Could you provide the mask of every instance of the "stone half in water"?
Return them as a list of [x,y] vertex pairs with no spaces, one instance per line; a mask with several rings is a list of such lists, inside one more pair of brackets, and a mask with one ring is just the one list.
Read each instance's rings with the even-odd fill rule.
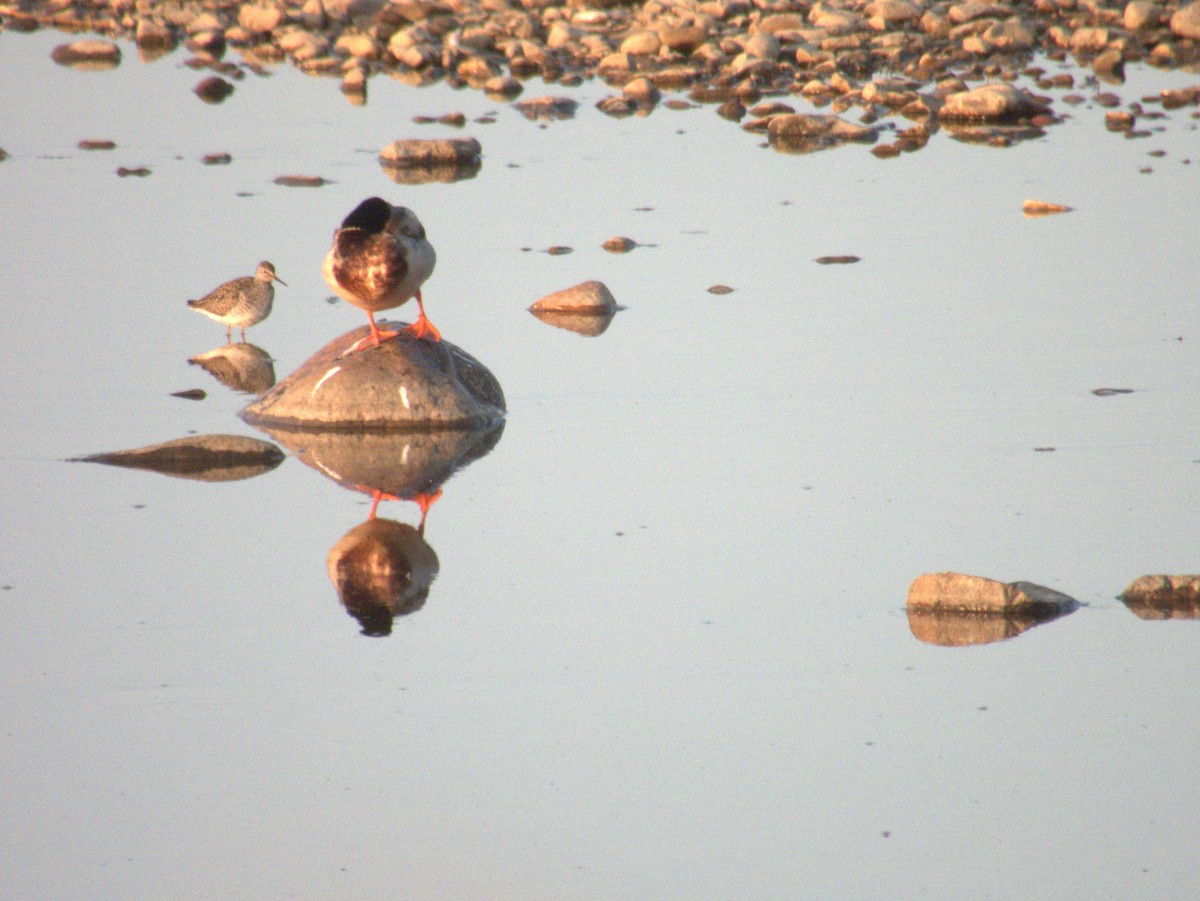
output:
[[[244,408],[240,416],[255,427],[278,427],[316,430],[405,429],[409,430],[484,429],[502,420],[506,409],[502,390],[494,375],[480,362],[448,341],[433,342],[404,335],[349,353],[356,342],[370,334],[366,325],[331,341],[274,388]],[[403,324],[380,322],[381,327],[399,329]]]
[[239,435],[212,434],[188,437],[140,448],[96,454],[73,459],[68,462],[90,462],[156,472],[166,475],[199,481],[220,482],[242,480],[263,474],[277,467],[285,458],[284,452],[273,443]]

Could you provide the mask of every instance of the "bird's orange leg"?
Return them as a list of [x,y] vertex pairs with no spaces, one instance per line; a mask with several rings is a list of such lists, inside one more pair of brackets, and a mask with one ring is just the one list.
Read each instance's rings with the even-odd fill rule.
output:
[[416,338],[427,338],[434,342],[442,341],[439,330],[430,322],[425,313],[421,293],[419,288],[415,295],[419,309],[419,316],[416,322],[406,327],[402,330],[405,334],[409,334]]
[[426,517],[430,508],[442,495],[441,488],[431,493],[419,493],[411,499],[420,507],[421,513],[421,517],[418,529],[418,533],[423,535]]
[[378,347],[382,341],[396,337],[399,333],[398,331],[386,330],[380,330],[377,325],[374,319],[373,312],[367,311],[371,330],[371,334],[357,342],[351,347],[349,352],[359,351],[369,344],[373,346]]
[[378,505],[381,500],[390,500],[388,501],[401,500],[397,496],[389,494],[377,489],[372,489],[372,501],[368,519],[370,520],[375,518]]

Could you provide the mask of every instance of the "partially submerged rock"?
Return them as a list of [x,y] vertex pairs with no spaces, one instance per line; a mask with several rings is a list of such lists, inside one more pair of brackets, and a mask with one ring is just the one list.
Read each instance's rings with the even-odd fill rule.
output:
[[1004,583],[988,578],[953,572],[922,574],[910,586],[906,607],[911,608],[980,613],[1005,614],[1021,611],[1069,612],[1078,606],[1078,602],[1069,596],[1049,588],[1025,581]]
[[1022,211],[1025,216],[1031,218],[1063,213],[1071,211],[1071,207],[1059,204],[1043,201],[1030,199],[1023,202],[1022,207]]
[[937,114],[942,121],[969,121],[1010,122],[1030,119],[1050,113],[1049,106],[1026,92],[1006,83],[985,85],[970,90],[949,94]]
[[[489,370],[467,353],[446,340],[434,342],[403,335],[351,353],[353,345],[370,334],[365,325],[331,341],[274,388],[242,410],[241,417],[255,426],[321,429],[475,429],[491,426],[504,417],[505,403],[501,386]],[[379,326],[396,329],[403,324],[381,322]]]
[[533,313],[556,312],[568,312],[578,314],[611,314],[618,310],[618,306],[610,290],[601,281],[589,280],[545,296],[527,308]]
[[74,458],[71,462],[91,462],[114,466],[153,471],[161,474],[200,481],[219,482],[242,480],[263,474],[277,467],[285,458],[283,451],[273,443],[240,435],[212,434],[184,438],[144,447]]
[[852,123],[834,115],[818,114],[780,114],[769,117],[765,126],[772,147],[786,152],[797,153],[810,152],[837,146],[847,142],[872,143],[878,138],[878,131],[874,127]]
[[1174,619],[1200,619],[1200,575],[1145,575],[1135,580],[1121,593],[1120,598],[1132,612],[1140,618],[1151,620]]
[[400,184],[448,183],[476,177],[481,168],[481,144],[474,138],[456,138],[452,139],[410,139],[394,141],[382,149],[379,156],[380,165],[391,180]]
[[120,63],[122,56],[120,48],[111,41],[93,39],[77,41],[56,46],[51,54],[52,60],[60,65],[89,69],[108,69],[116,67]]

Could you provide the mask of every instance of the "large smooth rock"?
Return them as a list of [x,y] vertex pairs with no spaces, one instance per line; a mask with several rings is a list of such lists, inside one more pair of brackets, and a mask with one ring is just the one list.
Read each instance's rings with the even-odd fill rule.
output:
[[1049,588],[1025,581],[1006,583],[983,577],[953,572],[922,574],[910,586],[907,602],[907,607],[951,611],[1004,614],[1042,609],[1049,611],[1069,611],[1078,607],[1078,602],[1069,596]]
[[[267,393],[247,406],[240,415],[252,425],[318,429],[471,429],[491,426],[504,417],[505,403],[502,390],[494,375],[474,358],[449,341],[433,342],[405,335],[350,353],[350,348],[370,332],[366,325],[333,340]],[[380,323],[381,327],[400,328],[402,323]]]
[[104,69],[116,67],[120,63],[122,56],[119,46],[112,41],[93,39],[77,41],[55,47],[51,54],[52,60],[60,65],[71,66],[78,68]]
[[1200,619],[1200,575],[1145,575],[1132,582],[1121,594],[1121,599],[1131,611],[1141,619],[1155,620],[1170,619]]
[[948,96],[938,114],[940,119],[948,121],[962,121],[973,120],[1003,122],[1025,119],[1049,113],[1049,107],[1018,88],[1006,83],[998,83],[952,94]]

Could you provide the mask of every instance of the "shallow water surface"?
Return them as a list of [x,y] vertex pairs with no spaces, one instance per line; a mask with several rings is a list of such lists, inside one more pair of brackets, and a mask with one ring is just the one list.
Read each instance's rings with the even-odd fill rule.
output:
[[[608,87],[526,86],[580,100],[576,118],[539,125],[478,93],[373,79],[365,107],[346,104],[337,85],[284,68],[242,81],[223,105],[201,104],[180,54],[97,73],[56,67],[48,56],[63,34],[0,35],[3,106],[4,382],[0,465],[4,724],[0,893],[7,897],[834,898],[1189,898],[1200,877],[1193,844],[1200,803],[1194,779],[1196,622],[1140,620],[1115,597],[1140,574],[1197,572],[1196,200],[1200,193],[1194,108],[1172,112],[1139,141],[1105,131],[1102,107],[1083,103],[1043,138],[1007,149],[967,146],[939,133],[923,151],[879,161],[860,145],[800,157],[775,153],[706,106],[614,121],[593,109]],[[497,444],[446,481],[421,535],[437,560],[427,598],[380,639],[362,636],[325,570],[331,547],[368,517],[370,498],[306,464],[299,451],[257,477],[214,483],[66,459],[213,432],[269,439],[236,416],[251,396],[231,391],[188,359],[224,345],[222,329],[183,303],[269,259],[283,279],[271,318],[248,332],[282,378],[333,337],[364,324],[360,311],[329,300],[319,265],[340,218],[372,193],[417,210],[439,254],[425,304],[443,334],[490,367],[504,387],[509,415]],[[1044,584],[1081,600],[1079,611],[1005,641],[949,648],[916,639],[903,606],[914,577],[943,569]],[[378,149],[396,138],[462,135],[483,142],[481,173],[456,184],[394,185],[375,162]],[[542,295],[594,277],[625,306],[597,338],[556,329],[525,312]],[[1126,103],[1197,77],[1130,68]],[[1072,213],[1033,220],[1020,214],[1028,197],[1071,205]],[[384,500],[378,516],[416,527],[416,504]],[[410,120],[459,110],[469,119],[463,130]],[[320,189],[276,186],[287,173],[327,178]],[[600,248],[614,234],[642,245],[620,256]],[[815,258],[844,253],[862,261],[822,267]],[[117,149],[80,151],[78,140],[104,138]],[[117,177],[118,166],[150,168],[149,177]],[[200,164],[212,152],[231,153],[228,166]],[[170,395],[202,387],[201,403]]]

